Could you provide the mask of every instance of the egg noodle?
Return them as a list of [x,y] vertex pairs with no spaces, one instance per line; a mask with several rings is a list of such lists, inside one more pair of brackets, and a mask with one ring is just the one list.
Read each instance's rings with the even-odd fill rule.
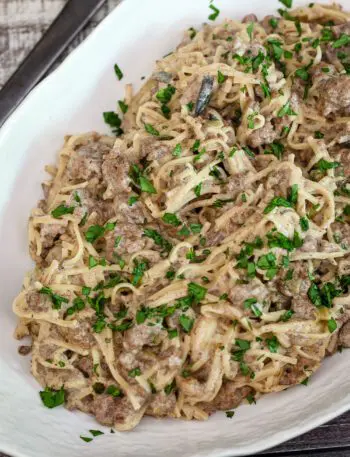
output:
[[98,421],[122,431],[135,427],[144,415],[205,420],[214,410],[229,410],[246,401],[252,403],[263,393],[280,391],[295,384],[306,383],[326,355],[350,343],[347,339],[350,299],[350,184],[350,105],[349,14],[337,6],[313,4],[281,13],[281,17],[269,16],[260,22],[251,14],[242,21],[226,20],[218,25],[204,25],[200,31],[189,29],[177,49],[157,62],[155,71],[135,96],[127,84],[125,99],[119,103],[124,116],[121,126],[117,113],[104,113],[105,120],[114,127],[117,138],[93,133],[66,137],[57,165],[46,167],[52,178],[43,184],[44,196],[29,219],[29,247],[36,268],[25,277],[23,289],[12,303],[19,320],[16,337],[31,336],[31,347],[21,346],[22,354],[31,351],[33,375],[45,389],[40,395],[47,407],[62,404],[95,415]]

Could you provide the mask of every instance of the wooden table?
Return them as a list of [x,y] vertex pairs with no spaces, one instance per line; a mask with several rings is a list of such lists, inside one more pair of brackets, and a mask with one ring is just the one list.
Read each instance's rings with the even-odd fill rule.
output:
[[[0,0],[0,88],[39,39],[63,6],[66,0]],[[301,457],[305,456],[322,457],[350,457],[350,411],[333,421],[297,438],[261,454],[267,456],[290,456]],[[79,44],[102,19],[118,4],[121,0],[108,0],[105,5],[76,39],[66,54]],[[5,457],[1,452],[0,457]]]

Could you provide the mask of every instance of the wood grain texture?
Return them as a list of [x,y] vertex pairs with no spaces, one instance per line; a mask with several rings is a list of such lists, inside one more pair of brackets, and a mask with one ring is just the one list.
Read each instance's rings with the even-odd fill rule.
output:
[[[0,0],[0,89],[17,67],[38,41],[62,8],[67,0]],[[108,0],[103,8],[99,11],[85,31],[78,37],[70,47],[69,52],[80,43],[88,34],[121,0]]]
[[[67,0],[0,0],[0,89],[22,60],[37,42],[64,5]],[[300,457],[312,456],[317,457],[350,457],[350,411],[327,424],[301,436],[260,454],[266,457],[285,457],[289,456]],[[91,22],[75,40],[60,60],[64,59],[67,54],[78,45],[105,16],[118,4],[121,0],[108,0]],[[0,457],[6,457],[1,452]]]

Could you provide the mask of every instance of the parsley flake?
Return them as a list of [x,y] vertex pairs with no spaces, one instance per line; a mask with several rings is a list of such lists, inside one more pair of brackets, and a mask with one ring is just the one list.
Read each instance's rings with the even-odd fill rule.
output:
[[251,22],[247,27],[247,33],[249,37],[250,40],[252,40],[254,27],[254,22]]
[[212,4],[210,4],[209,7],[213,12],[214,13],[211,13],[208,17],[209,20],[214,21],[215,21],[218,16],[220,12],[221,11]]
[[333,333],[337,328],[337,323],[334,318],[332,318],[327,322],[328,328],[330,333]]
[[43,403],[46,407],[51,409],[61,405],[64,404],[65,398],[65,392],[62,386],[60,390],[56,390],[49,388],[51,387],[46,387],[44,391],[40,391],[40,397]]
[[52,211],[51,214],[54,218],[59,218],[64,215],[69,214],[73,214],[75,207],[69,207],[63,204],[61,204]]
[[290,105],[290,101],[289,101],[278,111],[277,115],[278,117],[282,117],[286,115],[291,116],[296,116],[297,114],[292,109]]
[[154,128],[151,124],[147,123],[145,123],[144,126],[145,129],[147,133],[148,133],[154,136],[158,136],[160,135],[159,131]]
[[120,80],[123,78],[123,73],[120,68],[116,63],[114,66],[114,70],[116,75],[119,81]]

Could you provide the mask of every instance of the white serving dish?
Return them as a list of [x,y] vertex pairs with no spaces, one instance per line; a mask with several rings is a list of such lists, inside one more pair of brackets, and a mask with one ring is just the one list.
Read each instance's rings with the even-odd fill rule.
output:
[[[206,422],[145,419],[133,432],[110,434],[106,428],[106,435],[96,438],[92,443],[85,443],[78,437],[92,428],[104,429],[90,417],[81,413],[72,413],[62,408],[50,410],[43,407],[38,394],[39,386],[29,373],[29,359],[17,355],[17,343],[12,337],[16,321],[11,309],[11,304],[21,285],[24,274],[31,266],[27,248],[26,225],[30,210],[41,196],[40,184],[45,178],[44,165],[54,161],[65,134],[92,130],[107,131],[101,116],[102,111],[114,109],[116,100],[123,98],[123,83],[130,82],[139,87],[142,76],[150,74],[154,61],[172,50],[180,40],[184,29],[199,25],[206,20],[210,12],[208,0],[126,0],[106,18],[83,44],[66,59],[64,63],[32,92],[0,130],[0,147],[2,162],[0,169],[0,284],[1,296],[0,347],[0,450],[14,457],[135,457],[216,457],[246,455],[260,451],[307,431],[341,414],[350,408],[350,350],[326,360],[307,387],[298,386],[282,393],[272,394],[258,401],[257,405],[239,407],[233,419],[229,419],[222,413],[215,414]],[[221,11],[218,21],[226,17],[241,18],[250,11],[261,17],[274,11],[282,5],[275,0],[251,0],[247,3],[228,0],[215,0],[215,4]],[[113,70],[116,61],[126,75],[121,82],[117,82]],[[349,0],[343,0],[344,7]]]

